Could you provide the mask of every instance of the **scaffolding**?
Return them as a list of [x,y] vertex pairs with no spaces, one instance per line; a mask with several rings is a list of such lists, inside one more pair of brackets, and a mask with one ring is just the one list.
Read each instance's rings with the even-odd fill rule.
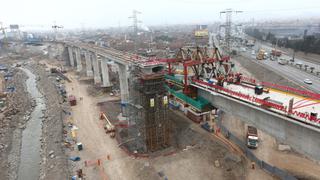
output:
[[164,74],[160,72],[144,73],[141,67],[135,67],[131,72],[129,95],[129,102],[127,106],[128,110],[130,129],[129,127],[128,131],[130,138],[134,139],[134,143],[132,143],[130,148],[134,148],[132,146],[140,153],[145,153],[154,152],[166,148],[170,146],[171,136],[170,137],[171,127],[171,122],[168,118],[168,99],[167,92],[165,88],[165,83]]

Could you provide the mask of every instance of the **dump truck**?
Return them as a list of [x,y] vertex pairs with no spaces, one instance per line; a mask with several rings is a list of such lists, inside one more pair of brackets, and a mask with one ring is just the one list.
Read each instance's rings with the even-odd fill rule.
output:
[[274,56],[280,57],[282,54],[283,53],[279,50],[272,49],[274,50],[271,51],[271,55]]
[[258,133],[256,128],[252,126],[248,126],[247,131],[247,147],[252,148],[257,148],[258,146]]
[[259,50],[256,57],[257,60],[262,60],[266,59],[266,53],[264,49],[259,49]]

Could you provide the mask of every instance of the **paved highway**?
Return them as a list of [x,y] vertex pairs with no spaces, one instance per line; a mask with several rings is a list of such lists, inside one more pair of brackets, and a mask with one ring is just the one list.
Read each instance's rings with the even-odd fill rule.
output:
[[[295,57],[295,63],[300,62],[303,64],[307,64],[310,67],[315,67],[315,72],[318,71],[320,71],[320,66],[319,62],[315,61],[316,62],[310,62],[310,60],[308,60],[300,58]],[[260,47],[268,52],[269,55],[270,53],[274,48],[267,44],[261,44],[260,42],[256,42],[255,48],[253,48],[257,51],[256,52],[258,51]],[[289,52],[283,52],[283,55],[280,57],[285,59],[288,60],[292,59],[292,53],[294,52],[287,53]]]
[[[277,61],[265,60],[256,60],[256,59],[255,55],[251,55],[251,51],[247,51],[240,54],[249,59],[250,59],[254,62],[262,65],[270,70],[271,70],[287,78],[300,85],[317,93],[320,93],[320,78],[316,76],[303,71],[297,68],[287,65],[280,65]],[[312,85],[305,84],[304,81],[306,79],[310,79],[313,83]]]

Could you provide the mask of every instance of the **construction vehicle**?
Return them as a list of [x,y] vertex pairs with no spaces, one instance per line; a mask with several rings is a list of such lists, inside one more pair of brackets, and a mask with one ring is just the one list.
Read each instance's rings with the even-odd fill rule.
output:
[[256,57],[257,60],[262,60],[266,59],[266,53],[264,49],[259,49],[259,50]]
[[255,45],[255,41],[253,40],[249,40],[246,42],[246,46],[249,47],[253,47]]
[[283,53],[279,50],[274,49],[271,51],[271,55],[274,56],[280,57],[282,54]]
[[70,105],[71,106],[75,106],[77,104],[76,101],[76,97],[74,95],[70,95],[68,98]]
[[110,137],[113,138],[115,137],[115,127],[110,121],[104,113],[101,113],[100,115],[100,119],[103,120],[107,121],[106,122],[104,129],[105,129],[106,134],[110,134]]
[[256,128],[252,126],[248,126],[247,131],[247,137],[246,135],[247,141],[247,147],[252,148],[257,148],[258,146],[258,133]]

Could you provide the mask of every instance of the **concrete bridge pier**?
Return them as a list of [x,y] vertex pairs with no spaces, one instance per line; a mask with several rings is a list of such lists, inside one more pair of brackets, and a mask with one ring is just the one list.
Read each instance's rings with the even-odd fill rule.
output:
[[129,96],[128,81],[128,75],[127,71],[128,67],[127,65],[119,64],[118,63],[119,71],[119,75],[120,89],[121,101],[121,105],[122,115],[124,116],[128,115],[127,114],[125,110],[126,109],[125,107],[129,100]]
[[72,47],[68,46],[67,49],[68,47],[69,61],[71,66],[74,67],[75,65],[73,55],[73,51]]
[[101,82],[101,78],[99,64],[98,60],[97,55],[96,53],[92,53],[92,63],[93,67],[94,83],[96,84],[100,84]]
[[107,64],[108,60],[106,59],[102,59],[101,64],[102,80],[102,87],[110,87],[111,85],[109,76],[109,72],[108,63]]
[[88,77],[92,77],[93,76],[92,65],[92,61],[90,56],[90,52],[86,51],[84,51],[85,60],[86,66],[86,73]]
[[75,48],[74,51],[75,49],[75,53],[77,68],[77,72],[80,72],[82,69],[81,56],[80,52],[80,48]]

